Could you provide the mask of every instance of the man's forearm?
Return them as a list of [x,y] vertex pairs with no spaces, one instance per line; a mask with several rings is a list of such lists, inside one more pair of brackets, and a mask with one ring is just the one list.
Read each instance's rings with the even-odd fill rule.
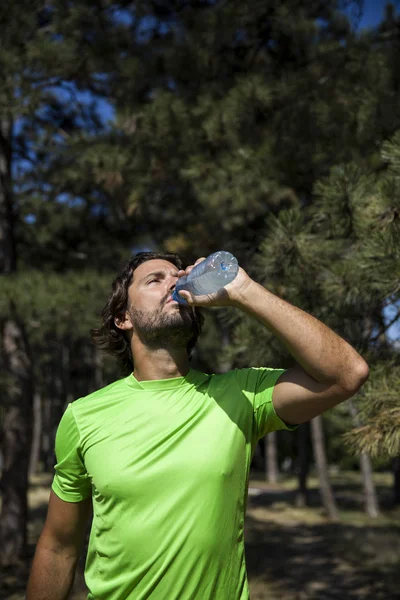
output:
[[364,360],[350,345],[317,319],[307,313],[276,296],[254,281],[252,281],[235,301],[235,305],[257,319],[271,331],[283,344],[308,375],[318,382],[330,384],[340,381],[343,385],[351,387],[356,381],[368,368]]
[[77,561],[77,557],[66,552],[58,552],[38,542],[27,587],[26,600],[67,600],[68,596],[73,584]]

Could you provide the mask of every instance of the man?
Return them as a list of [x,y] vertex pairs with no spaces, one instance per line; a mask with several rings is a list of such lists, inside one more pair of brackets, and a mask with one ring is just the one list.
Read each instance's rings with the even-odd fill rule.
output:
[[[241,267],[233,282],[215,294],[196,297],[181,291],[188,304],[173,302],[171,295],[179,278],[189,273],[194,266],[183,269],[179,257],[171,254],[141,253],[135,256],[115,283],[102,315],[102,327],[92,332],[99,346],[117,356],[130,375],[69,405],[59,425],[56,442],[57,462],[45,526],[38,543],[27,591],[27,600],[60,600],[68,597],[92,504],[94,513],[85,572],[90,600],[244,600],[249,598],[245,564],[243,532],[250,464],[257,441],[269,431],[293,428],[355,394],[368,377],[368,365],[350,345],[319,321],[276,296],[251,279]],[[203,325],[199,307],[232,306],[249,313],[278,337],[297,362],[289,370],[261,368],[236,369],[224,374],[207,375],[190,368],[190,355]]]

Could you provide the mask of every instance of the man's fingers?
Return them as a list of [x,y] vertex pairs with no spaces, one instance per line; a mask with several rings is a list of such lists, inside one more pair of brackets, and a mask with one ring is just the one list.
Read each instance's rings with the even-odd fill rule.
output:
[[182,291],[179,291],[178,295],[189,304],[193,303],[192,302],[192,297],[190,293],[185,290],[180,290]]
[[187,267],[186,272],[187,275],[191,272],[194,267],[200,263],[205,260],[205,257],[203,257],[198,259],[197,259],[194,265]]

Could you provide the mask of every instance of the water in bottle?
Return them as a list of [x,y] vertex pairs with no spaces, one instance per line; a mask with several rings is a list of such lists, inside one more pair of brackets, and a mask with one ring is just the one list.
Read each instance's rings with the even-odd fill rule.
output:
[[187,304],[186,300],[178,294],[180,290],[186,290],[190,292],[194,295],[204,295],[214,293],[232,281],[237,275],[239,268],[238,261],[231,253],[224,251],[219,251],[212,254],[207,258],[192,269],[188,276],[184,276],[179,279],[172,295],[173,299],[183,304]]

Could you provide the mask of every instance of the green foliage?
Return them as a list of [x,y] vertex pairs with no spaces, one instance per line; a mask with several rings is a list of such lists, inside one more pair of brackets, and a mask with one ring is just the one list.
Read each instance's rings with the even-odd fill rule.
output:
[[[118,74],[112,82],[112,92],[116,108],[115,134],[98,140],[70,136],[66,153],[80,151],[85,169],[85,178],[98,193],[110,198],[123,214],[131,216],[151,233],[157,243],[170,250],[179,250],[197,258],[221,245],[233,251],[245,262],[260,242],[263,220],[272,211],[275,215],[283,208],[299,206],[299,194],[309,195],[316,177],[325,172],[332,157],[350,158],[349,143],[355,137],[352,128],[354,106],[343,99],[343,88],[361,79],[368,44],[358,43],[335,1],[320,3],[309,2],[191,3],[166,4],[161,11],[157,2],[145,1],[127,9],[126,31],[120,33],[124,44],[123,59],[116,49],[113,55],[119,66]],[[129,47],[126,37],[129,30],[139,31],[147,17],[145,33],[137,36]],[[336,124],[340,119],[343,135],[339,139]]]
[[[49,399],[51,404],[56,406],[60,401],[64,403],[89,393],[99,387],[99,382],[94,381],[94,372],[96,368],[96,352],[89,335],[90,329],[100,326],[100,313],[109,294],[111,281],[115,278],[116,272],[99,272],[80,269],[76,271],[71,270],[61,274],[51,271],[27,270],[0,278],[0,320],[8,316],[11,302],[24,325],[32,355],[36,390],[45,400]],[[101,362],[102,379],[104,385],[122,376],[114,359],[97,357]],[[0,375],[0,388],[6,389],[9,383],[6,372]],[[56,418],[60,418],[60,413],[56,413]]]
[[[0,51],[2,82],[0,97],[0,111],[10,131],[9,140],[3,127],[4,143],[1,152],[13,151],[10,157],[13,182],[13,209],[19,268],[45,268],[58,270],[110,267],[128,253],[137,231],[118,203],[114,203],[110,193],[124,163],[123,158],[100,144],[108,129],[100,114],[99,101],[110,96],[110,79],[115,76],[115,58],[129,38],[127,27],[121,27],[114,14],[120,5],[108,1],[102,5],[86,0],[77,0],[67,4],[57,0],[53,2],[20,2],[1,12],[2,45]],[[99,141],[98,147],[92,142]]]
[[[384,335],[388,326],[383,317],[383,310],[387,305],[400,306],[400,216],[397,163],[400,139],[397,133],[393,140],[383,145],[383,158],[388,166],[374,173],[356,164],[340,165],[332,168],[330,174],[315,185],[315,202],[306,209],[283,211],[268,220],[265,239],[260,246],[254,269],[261,283],[276,293],[320,318],[348,340],[363,353],[373,368],[369,381],[361,393],[361,418],[364,425],[344,437],[353,450],[366,451],[375,456],[382,454],[397,456],[400,451],[400,402],[397,392],[399,384],[398,353]],[[285,362],[269,335],[258,337],[259,346],[254,350],[255,328],[244,318],[236,329],[236,350],[244,356],[259,360],[263,356],[275,366],[276,357]],[[398,312],[393,321],[400,316]]]
[[[336,0],[300,1],[199,2],[142,0],[127,2],[76,0],[68,3],[57,1],[13,3],[0,17],[2,28],[0,109],[18,123],[13,132],[14,211],[20,275],[1,279],[0,314],[5,314],[11,297],[24,319],[37,359],[43,367],[42,384],[48,386],[61,345],[75,355],[75,368],[86,370],[93,358],[84,343],[105,298],[117,267],[145,235],[156,247],[182,253],[191,261],[221,247],[234,252],[251,276],[279,295],[319,317],[363,352],[369,363],[388,368],[395,352],[385,336],[384,307],[399,302],[399,215],[400,127],[398,51],[395,19],[385,21],[383,30],[355,33]],[[218,311],[210,317],[198,350],[198,362],[211,371],[233,366],[290,366],[292,360],[275,337],[249,318],[234,311]],[[105,97],[115,109],[115,120],[107,126],[101,119],[96,101]],[[341,431],[332,412],[333,455]]]
[[346,401],[336,406],[324,415],[324,434],[327,441],[327,457],[330,464],[338,465],[340,469],[346,470],[359,468],[359,461],[358,457],[348,452],[343,452],[343,435],[353,428],[353,424]]
[[344,439],[353,453],[366,452],[374,457],[383,456],[396,457],[400,455],[400,401],[398,392],[400,384],[400,371],[399,356],[391,360],[375,365],[367,382],[359,395],[359,402],[360,414],[365,424],[364,425],[344,434]]
[[66,337],[72,340],[87,336],[90,328],[97,326],[98,316],[109,292],[110,282],[114,275],[109,273],[100,274],[93,271],[67,272],[61,275],[53,272],[35,271],[22,271],[17,274],[1,277],[0,310],[0,317],[4,318],[8,314],[10,301],[14,304],[19,315],[23,316],[31,343],[36,343],[50,335],[56,339],[62,340]]

